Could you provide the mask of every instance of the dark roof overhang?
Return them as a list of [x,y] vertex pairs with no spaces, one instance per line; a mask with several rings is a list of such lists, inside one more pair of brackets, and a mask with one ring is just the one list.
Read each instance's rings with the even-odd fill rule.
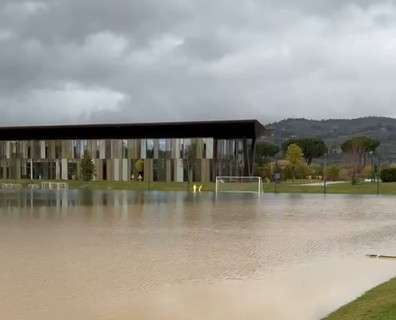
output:
[[30,126],[0,127],[0,140],[8,140],[12,141],[19,140],[59,140],[82,139],[142,139],[146,138],[150,139],[171,138],[205,138],[228,139],[251,138],[257,138],[266,134],[267,130],[258,120],[232,120],[230,121],[206,121],[184,122],[133,123],[111,124],[90,124],[68,125]]

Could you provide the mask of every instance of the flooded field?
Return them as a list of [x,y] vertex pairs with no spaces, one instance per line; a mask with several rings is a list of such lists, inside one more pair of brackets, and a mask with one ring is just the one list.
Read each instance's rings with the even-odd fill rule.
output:
[[365,258],[367,253],[396,255],[396,198],[383,196],[264,195],[260,199],[253,195],[229,194],[216,198],[213,194],[109,192],[73,191],[20,191],[0,192],[0,319],[34,320],[105,319],[181,319],[318,319],[373,286],[396,275],[396,261]]

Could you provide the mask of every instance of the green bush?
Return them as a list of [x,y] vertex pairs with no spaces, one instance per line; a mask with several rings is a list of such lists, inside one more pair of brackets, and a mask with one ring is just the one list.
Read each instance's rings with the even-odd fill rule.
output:
[[270,181],[272,178],[272,169],[270,164],[263,164],[265,165],[258,166],[257,169],[257,174],[260,176],[265,180],[269,179]]
[[308,176],[312,174],[312,172],[309,167],[304,163],[306,162],[300,162],[295,166],[293,168],[293,166],[289,164],[283,169],[282,174],[282,178],[283,176],[286,180],[295,178],[298,179],[304,179]]
[[317,178],[323,176],[323,166],[321,165],[311,165],[312,174],[314,178]]
[[84,152],[83,159],[82,159],[80,164],[81,166],[81,178],[85,181],[89,181],[93,179],[95,171],[95,166],[87,149]]
[[384,182],[396,182],[396,168],[386,168],[381,170],[381,180]]
[[327,167],[327,179],[330,180],[335,181],[335,180],[339,179],[340,173],[340,168],[338,166],[334,165]]

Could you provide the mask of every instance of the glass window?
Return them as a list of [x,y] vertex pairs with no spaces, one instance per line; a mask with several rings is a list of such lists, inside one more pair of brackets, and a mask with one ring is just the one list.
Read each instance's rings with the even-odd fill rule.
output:
[[167,140],[165,139],[160,139],[159,142],[159,158],[162,159],[166,159],[167,157]]
[[126,140],[122,140],[122,158],[127,159],[128,157],[128,141]]
[[153,159],[154,157],[154,141],[151,139],[147,139],[146,142],[146,157],[149,159]]

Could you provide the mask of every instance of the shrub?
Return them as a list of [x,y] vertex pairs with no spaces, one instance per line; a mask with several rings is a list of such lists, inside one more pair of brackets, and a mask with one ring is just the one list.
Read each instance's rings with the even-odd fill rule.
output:
[[95,166],[92,160],[88,151],[89,150],[85,150],[84,153],[83,158],[81,161],[81,176],[84,181],[89,181],[93,179],[94,174],[95,170]]
[[140,174],[143,174],[144,170],[144,161],[142,160],[136,160],[136,162],[134,164],[134,173],[136,176]]
[[266,164],[257,167],[257,174],[263,178],[265,180],[269,179],[270,180],[271,180],[272,174],[272,169],[270,164]]
[[312,171],[310,169],[305,163],[306,162],[300,162],[295,166],[289,164],[283,169],[282,174],[285,180],[297,178],[298,179],[304,179],[308,176],[312,175]]
[[342,180],[346,181],[347,180],[351,179],[351,173],[349,169],[347,168],[341,168],[339,174],[339,179]]
[[372,167],[373,166],[367,166],[363,168],[361,175],[364,178],[374,178],[374,171]]
[[381,180],[384,182],[396,182],[396,168],[386,168],[381,170]]
[[321,165],[311,165],[311,169],[312,173],[311,171],[312,176],[316,179],[318,179],[318,178],[323,176],[323,166]]

